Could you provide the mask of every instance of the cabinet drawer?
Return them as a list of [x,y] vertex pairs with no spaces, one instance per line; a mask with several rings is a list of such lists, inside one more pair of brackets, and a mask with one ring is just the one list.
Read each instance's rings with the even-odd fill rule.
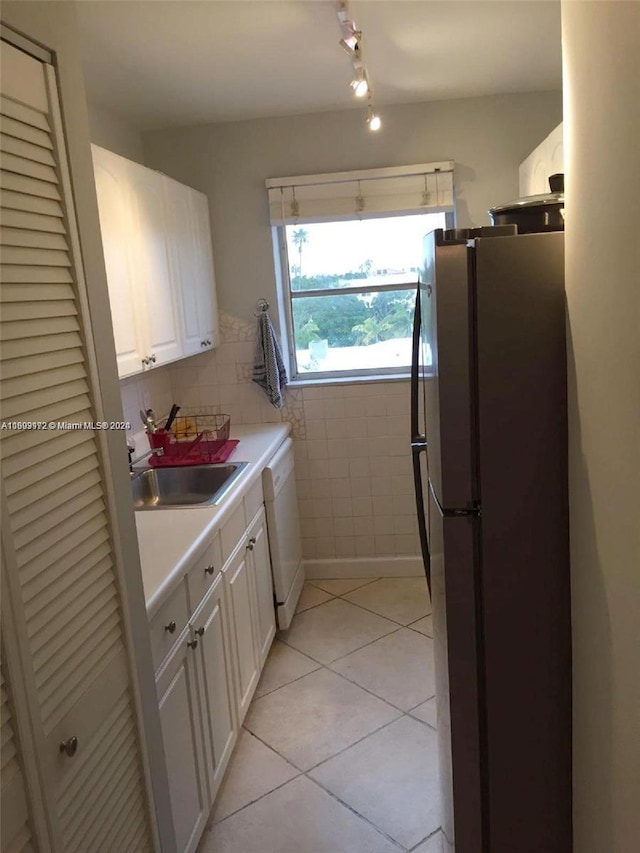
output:
[[204,551],[193,563],[187,575],[187,586],[189,609],[191,615],[200,604],[212,585],[223,564],[222,549],[220,538],[220,534],[216,534],[211,542]]
[[150,623],[150,635],[151,647],[154,669],[157,669],[171,651],[175,643],[187,624],[189,615],[185,582],[181,582],[181,584],[155,615]]
[[243,503],[240,503],[221,529],[221,541],[223,562],[227,561],[241,539],[245,534],[246,526],[244,512]]
[[264,501],[262,482],[260,478],[251,488],[244,498],[246,526],[250,525],[256,514],[262,506]]

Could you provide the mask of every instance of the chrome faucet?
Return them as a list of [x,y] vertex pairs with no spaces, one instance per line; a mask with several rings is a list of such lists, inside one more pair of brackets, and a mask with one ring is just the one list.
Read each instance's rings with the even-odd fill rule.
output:
[[163,448],[152,448],[133,459],[133,454],[135,451],[135,445],[131,444],[127,444],[128,461],[130,476],[132,479],[135,475],[134,466],[153,455],[159,456],[163,456],[164,452]]

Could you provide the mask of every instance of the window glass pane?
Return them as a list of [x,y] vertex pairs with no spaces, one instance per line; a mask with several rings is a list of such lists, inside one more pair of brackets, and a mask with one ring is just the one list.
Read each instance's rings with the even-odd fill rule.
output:
[[354,370],[392,368],[408,368],[411,362],[412,324],[416,288],[393,291],[302,297],[293,299],[293,314],[298,370],[302,373],[337,371],[344,373]]
[[406,283],[416,281],[421,262],[422,241],[425,234],[445,224],[445,213],[432,213],[370,219],[286,226],[286,232],[291,288],[296,291],[318,288],[334,288]]

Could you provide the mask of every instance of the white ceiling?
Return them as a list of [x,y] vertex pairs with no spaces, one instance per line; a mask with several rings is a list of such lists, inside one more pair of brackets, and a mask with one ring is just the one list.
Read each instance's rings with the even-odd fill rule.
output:
[[[77,5],[89,101],[115,111],[141,129],[361,107],[349,90],[351,64],[338,42],[341,36],[333,0],[85,0]],[[375,91],[376,105],[561,88],[560,0],[352,0],[349,8],[363,34],[363,53]]]

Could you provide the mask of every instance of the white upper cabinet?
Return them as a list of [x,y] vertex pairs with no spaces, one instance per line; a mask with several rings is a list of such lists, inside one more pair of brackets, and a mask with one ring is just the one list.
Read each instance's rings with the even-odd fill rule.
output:
[[184,354],[181,346],[176,283],[171,274],[169,259],[169,247],[171,238],[169,218],[164,201],[163,182],[158,174],[140,165],[130,162],[125,164],[130,176],[130,202],[134,227],[132,233],[136,283],[146,304],[141,318],[145,326],[145,338],[147,346],[147,356],[155,366],[180,358]]
[[206,196],[159,173],[96,146],[92,146],[103,244],[109,289],[119,374],[120,378],[210,349],[218,344],[218,321],[208,208]]
[[107,278],[108,284],[119,376],[124,377],[140,371],[145,354],[136,319],[141,316],[143,308],[140,304],[129,249],[129,236],[132,228],[128,196],[127,176],[118,157],[110,152],[94,146],[93,151],[94,170]]
[[519,166],[519,190],[521,196],[544,194],[550,192],[548,179],[551,175],[564,172],[563,131],[563,124],[561,123],[543,140]]
[[184,185],[165,177],[163,181],[166,208],[168,213],[172,270],[180,303],[182,342],[185,355],[196,354],[217,345],[217,310],[210,233],[208,204],[206,196]]

